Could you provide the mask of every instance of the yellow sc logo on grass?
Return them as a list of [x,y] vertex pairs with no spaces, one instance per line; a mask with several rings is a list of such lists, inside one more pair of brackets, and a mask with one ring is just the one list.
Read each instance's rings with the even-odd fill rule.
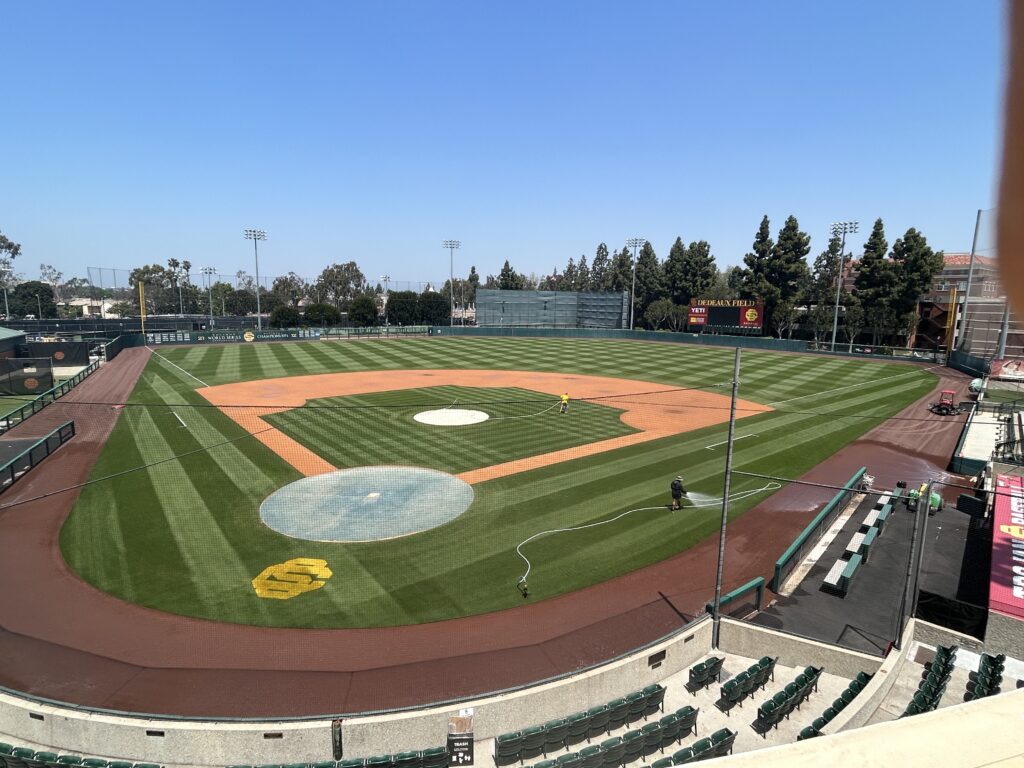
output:
[[283,600],[292,598],[301,594],[322,588],[333,574],[325,560],[308,558],[295,558],[284,562],[268,566],[251,582],[258,597]]

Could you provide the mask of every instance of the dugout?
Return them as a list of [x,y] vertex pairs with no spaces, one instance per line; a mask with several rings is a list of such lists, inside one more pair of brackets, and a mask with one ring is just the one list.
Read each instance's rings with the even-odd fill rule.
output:
[[628,326],[629,297],[627,292],[610,293],[554,291],[478,289],[476,297],[476,321],[478,326],[505,327],[583,328],[623,329]]
[[0,327],[0,358],[15,357],[18,346],[24,343],[25,339],[25,332]]
[[51,358],[25,358],[7,357],[0,359],[0,396],[11,396],[38,395],[53,388],[55,384],[52,369]]

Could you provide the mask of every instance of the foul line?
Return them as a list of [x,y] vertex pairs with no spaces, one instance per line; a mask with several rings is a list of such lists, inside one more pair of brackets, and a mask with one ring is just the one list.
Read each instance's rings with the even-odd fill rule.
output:
[[165,362],[181,371],[201,384],[205,387],[210,386],[205,382],[189,372],[171,361],[151,348],[150,349],[151,353],[165,361]]
[[[522,551],[522,547],[534,540],[556,533],[564,533],[583,530],[615,522],[635,512],[652,511],[666,511],[666,505],[652,507],[631,509],[609,519],[574,527],[548,530],[534,534],[523,541],[516,547],[516,552],[526,564],[526,570],[517,582],[521,584],[526,580],[532,569],[532,563]],[[729,496],[730,501],[738,501],[762,492],[780,489],[782,484],[775,482],[770,482],[760,488],[731,494]],[[723,497],[714,497],[705,502],[697,503],[685,508],[687,510],[697,508],[716,506],[721,503]]]
[[187,425],[183,420],[177,413],[172,411],[171,413],[175,416],[180,423],[182,427],[186,427],[187,429]]
[[[728,443],[728,439],[720,442],[705,446],[705,449],[711,450],[714,447]],[[755,433],[734,437],[734,441],[748,437],[755,436],[759,436]]]

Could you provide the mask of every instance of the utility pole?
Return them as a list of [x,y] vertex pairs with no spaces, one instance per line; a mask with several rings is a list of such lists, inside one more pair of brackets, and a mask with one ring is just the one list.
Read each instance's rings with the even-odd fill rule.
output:
[[257,244],[259,240],[267,240],[267,235],[264,230],[256,229],[246,229],[244,232],[244,238],[253,240],[254,244],[256,279],[255,291],[256,293],[257,315],[258,330],[262,330],[262,322],[260,302],[259,268],[258,257],[258,249]]
[[719,645],[720,633],[720,606],[724,569],[726,536],[732,468],[737,399],[739,380],[741,349],[737,347],[735,351],[729,424],[722,509],[720,528],[720,535],[715,594],[713,605],[712,647],[717,649]]

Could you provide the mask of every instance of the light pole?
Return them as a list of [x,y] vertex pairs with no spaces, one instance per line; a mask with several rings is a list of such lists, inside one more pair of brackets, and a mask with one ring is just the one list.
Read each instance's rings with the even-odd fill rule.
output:
[[383,303],[384,309],[385,325],[386,329],[389,328],[389,322],[387,306],[389,295],[389,288],[390,276],[386,274],[380,277],[384,284],[384,299]]
[[627,241],[627,246],[634,249],[633,259],[632,280],[630,303],[630,330],[634,329],[635,288],[636,276],[636,267],[639,255],[639,249],[643,246],[646,241],[644,238],[632,238]]
[[7,284],[9,275],[12,274],[12,270],[5,268],[0,270],[0,275],[2,275],[3,285],[4,298],[5,316],[5,320],[11,320],[10,316],[8,302],[8,291]]
[[208,285],[208,290],[210,314],[210,328],[212,329],[214,325],[213,314],[213,309],[212,288],[213,276],[217,273],[214,267],[203,267],[200,272],[206,277]]
[[839,267],[837,277],[837,284],[831,344],[831,352],[835,352],[835,347],[837,331],[839,304],[843,279],[843,271],[845,264],[845,238],[847,233],[856,233],[858,228],[858,222],[854,221],[849,221],[845,222],[836,222],[831,225],[831,234],[833,238],[840,235],[842,238],[839,257]]
[[258,330],[262,330],[262,323],[260,301],[259,269],[258,260],[258,241],[267,239],[266,231],[257,229],[246,229],[244,232],[245,239],[251,239],[254,243],[256,282],[255,290],[256,292],[257,314]]
[[442,244],[444,248],[450,249],[450,327],[453,326],[454,312],[454,292],[453,269],[453,255],[454,249],[459,249],[462,243],[458,240],[445,240]]
[[37,319],[42,320],[41,301],[40,295],[36,292],[35,296],[37,299],[37,304],[38,312]]

